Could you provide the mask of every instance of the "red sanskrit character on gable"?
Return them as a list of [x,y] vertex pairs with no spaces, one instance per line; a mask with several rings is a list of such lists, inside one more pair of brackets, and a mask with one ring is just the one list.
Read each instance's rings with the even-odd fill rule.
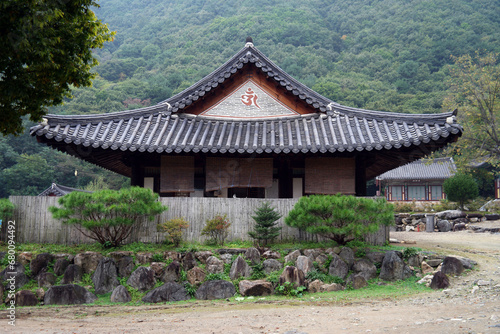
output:
[[242,95],[241,98],[241,102],[246,105],[249,106],[255,105],[256,107],[260,109],[260,107],[256,102],[258,97],[257,94],[256,95],[250,87],[246,90],[246,94]]

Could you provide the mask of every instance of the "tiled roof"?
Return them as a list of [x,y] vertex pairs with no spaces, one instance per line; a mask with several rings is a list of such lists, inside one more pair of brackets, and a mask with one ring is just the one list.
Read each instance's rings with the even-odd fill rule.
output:
[[87,191],[56,184],[57,183],[52,183],[52,185],[37,196],[63,196],[74,191],[86,192],[90,193],[90,191]]
[[421,159],[386,172],[377,177],[378,180],[386,181],[391,180],[426,179],[424,180],[441,179],[446,179],[452,177],[456,172],[456,167],[452,158],[438,158],[431,161],[427,159]]

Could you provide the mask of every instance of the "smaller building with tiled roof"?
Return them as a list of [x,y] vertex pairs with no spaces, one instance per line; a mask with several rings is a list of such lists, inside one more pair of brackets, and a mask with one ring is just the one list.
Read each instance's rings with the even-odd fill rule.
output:
[[76,191],[91,193],[90,191],[69,187],[61,185],[54,183],[52,183],[52,185],[37,196],[53,196],[60,197],[70,193]]
[[453,176],[457,171],[453,158],[438,158],[433,160],[425,159],[418,160],[386,172],[377,177],[377,183],[380,189],[384,189],[386,200],[391,201],[438,201],[445,198],[443,188],[443,184],[445,180]]

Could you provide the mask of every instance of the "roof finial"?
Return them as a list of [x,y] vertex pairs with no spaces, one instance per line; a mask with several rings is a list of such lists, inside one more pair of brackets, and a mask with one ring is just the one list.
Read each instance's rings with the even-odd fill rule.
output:
[[254,45],[253,46],[253,41],[252,36],[251,38],[250,36],[246,38],[246,43],[245,47],[253,47]]

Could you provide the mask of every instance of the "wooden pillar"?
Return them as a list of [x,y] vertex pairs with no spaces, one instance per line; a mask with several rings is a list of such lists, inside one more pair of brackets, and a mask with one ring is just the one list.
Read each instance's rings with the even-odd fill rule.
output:
[[366,162],[364,158],[360,156],[356,156],[355,167],[355,188],[356,196],[366,196],[367,192],[366,166]]
[[144,187],[144,166],[143,166],[137,161],[133,161],[131,165],[131,170],[132,168],[131,175],[131,186],[135,186]]
[[291,164],[289,159],[283,158],[278,158],[278,168],[279,190],[279,198],[293,198],[293,172]]

